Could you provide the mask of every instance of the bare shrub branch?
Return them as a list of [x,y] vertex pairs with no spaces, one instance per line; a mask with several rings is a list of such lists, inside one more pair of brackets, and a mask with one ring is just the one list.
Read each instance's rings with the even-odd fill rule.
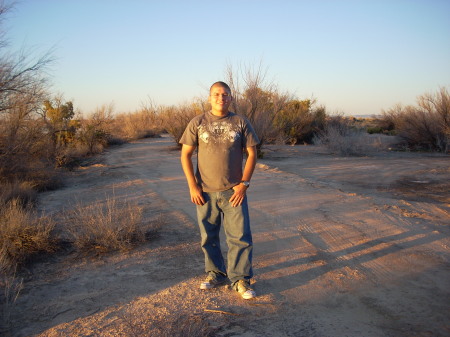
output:
[[288,93],[281,93],[275,83],[266,79],[267,71],[262,68],[261,62],[258,66],[254,67],[249,66],[241,67],[236,70],[232,65],[228,65],[225,72],[226,80],[232,91],[233,100],[232,105],[232,110],[238,114],[245,116],[251,123],[261,142],[257,147],[259,155],[261,157],[261,148],[264,143],[275,140],[278,136],[278,131],[274,126],[274,120],[279,113],[283,110],[288,102],[292,99],[292,95]]
[[17,97],[27,96],[26,104],[32,106],[32,111],[37,111],[36,103],[41,102],[46,94],[45,89],[47,86],[48,78],[46,74],[46,70],[54,61],[50,51],[40,57],[36,60],[31,59],[32,52],[22,52],[17,55],[3,55],[0,59],[0,113],[6,113],[16,105]]
[[197,115],[205,112],[205,105],[203,101],[198,99],[190,103],[181,104],[178,106],[174,106],[164,107],[160,109],[159,116],[162,121],[162,125],[165,130],[170,134],[179,146],[179,141],[190,120]]
[[[159,116],[159,108],[155,105],[153,101],[150,100],[146,103],[142,103],[142,106],[140,110],[133,113],[129,113],[116,115],[112,122],[110,124],[109,133],[112,138],[117,139],[132,140],[144,138],[155,137],[161,133],[163,128],[162,124],[162,120]],[[111,139],[108,140],[111,144]]]
[[410,149],[418,149],[435,150],[445,152],[449,152],[450,136],[450,96],[446,88],[442,86],[436,94],[426,94],[422,95],[417,98],[417,106],[405,106],[397,105],[387,111],[383,111],[383,115],[380,122],[382,125],[394,130]]

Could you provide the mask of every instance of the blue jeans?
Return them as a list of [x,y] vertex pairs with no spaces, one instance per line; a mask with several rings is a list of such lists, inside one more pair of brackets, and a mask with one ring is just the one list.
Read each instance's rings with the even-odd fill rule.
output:
[[[211,271],[227,275],[232,284],[240,279],[249,279],[253,276],[252,265],[252,253],[253,247],[248,208],[246,196],[241,206],[234,207],[228,202],[234,192],[231,188],[230,190],[218,192],[202,192],[206,202],[203,206],[197,206],[197,214],[201,236],[201,246],[205,256],[205,272]],[[228,250],[227,258],[228,268],[226,268],[220,245],[220,240],[219,236],[221,224],[223,224]]]

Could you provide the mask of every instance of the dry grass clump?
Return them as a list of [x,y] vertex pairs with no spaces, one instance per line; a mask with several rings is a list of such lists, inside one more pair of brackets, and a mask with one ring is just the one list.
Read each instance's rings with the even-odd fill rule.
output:
[[51,252],[55,250],[56,246],[55,241],[51,235],[55,225],[51,218],[44,216],[39,216],[36,211],[29,206],[23,207],[21,203],[16,200],[14,200],[4,205],[0,205],[0,269],[6,272],[16,268],[16,266],[25,262],[35,255],[42,252]]
[[37,197],[37,193],[32,183],[28,182],[23,182],[16,181],[12,182],[6,182],[0,183],[0,205],[5,205],[9,202],[13,200],[20,200],[22,204],[26,205],[35,201]]
[[68,211],[66,215],[69,225],[69,231],[73,241],[73,245],[78,249],[82,251],[93,251],[101,253],[110,251],[121,250],[128,250],[134,245],[145,241],[146,237],[145,233],[141,227],[143,216],[143,209],[137,205],[127,201],[121,202],[115,197],[108,197],[105,203],[98,202],[88,205],[84,205],[80,203],[72,210]]

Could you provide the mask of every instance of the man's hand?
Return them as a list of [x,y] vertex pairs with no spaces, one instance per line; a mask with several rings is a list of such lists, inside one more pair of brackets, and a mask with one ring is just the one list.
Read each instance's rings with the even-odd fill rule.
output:
[[241,205],[244,200],[246,193],[247,187],[241,183],[233,187],[234,192],[229,201],[232,205],[232,207],[236,207]]
[[[244,168],[241,181],[250,181],[256,164],[256,157],[257,153],[256,146],[250,146],[246,147],[247,153],[247,159]],[[234,207],[240,206],[243,202],[246,195],[247,187],[241,183],[233,187],[234,192],[229,201],[232,205]]]
[[204,199],[201,187],[197,185],[196,185],[191,188],[190,189],[191,200],[194,204],[199,205],[201,206],[205,204],[205,199]]

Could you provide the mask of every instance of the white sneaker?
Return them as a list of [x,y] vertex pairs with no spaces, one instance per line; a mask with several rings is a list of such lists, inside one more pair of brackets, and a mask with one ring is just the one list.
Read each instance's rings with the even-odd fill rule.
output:
[[218,285],[223,284],[226,280],[227,279],[226,277],[214,272],[209,272],[209,273],[205,280],[200,285],[200,289],[205,290],[207,290],[215,287]]
[[256,293],[250,286],[250,282],[246,280],[241,279],[234,283],[233,288],[235,290],[241,295],[243,299],[250,299],[256,297]]

